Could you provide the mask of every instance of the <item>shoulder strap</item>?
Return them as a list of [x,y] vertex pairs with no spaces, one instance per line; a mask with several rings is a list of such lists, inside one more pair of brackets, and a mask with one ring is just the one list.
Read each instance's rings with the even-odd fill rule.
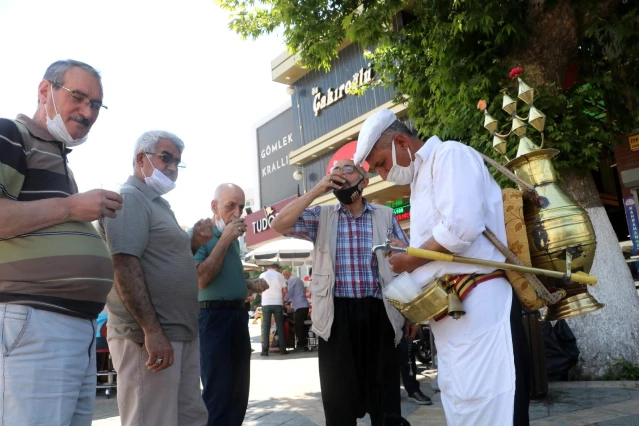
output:
[[536,193],[534,186],[526,182],[517,176],[512,172],[502,165],[498,163],[494,160],[482,153],[478,151],[477,152],[481,155],[485,162],[492,166],[515,183],[520,187],[524,194],[529,194]]
[[[536,294],[541,298],[545,300],[550,304],[555,304],[565,295],[560,292],[550,293],[544,285],[539,280],[535,275],[528,273],[521,273],[528,282],[533,288]],[[492,243],[507,259],[510,263],[522,266],[526,266],[510,249],[507,245],[504,245],[490,229],[487,228],[483,233]]]

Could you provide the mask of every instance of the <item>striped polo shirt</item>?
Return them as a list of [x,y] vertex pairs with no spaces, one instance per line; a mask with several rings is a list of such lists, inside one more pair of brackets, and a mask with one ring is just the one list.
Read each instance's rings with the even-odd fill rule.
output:
[[[83,222],[65,222],[60,224],[8,238],[0,238],[0,303],[14,303],[82,318],[93,319],[102,311],[113,282],[113,268],[110,254],[105,244],[91,223]],[[66,197],[79,192],[72,173],[67,164],[66,156],[70,151],[30,118],[21,114],[15,120],[0,119],[0,199],[23,202]]]

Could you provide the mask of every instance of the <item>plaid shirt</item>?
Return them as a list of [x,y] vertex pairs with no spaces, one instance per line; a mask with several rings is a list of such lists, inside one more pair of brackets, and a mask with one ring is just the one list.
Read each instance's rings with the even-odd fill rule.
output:
[[[379,283],[379,274],[377,256],[372,254],[373,236],[372,211],[375,208],[365,201],[365,209],[359,217],[353,217],[350,212],[339,204],[334,207],[339,213],[335,268],[335,297],[354,298],[375,297],[381,299],[382,295]],[[306,209],[298,219],[288,236],[309,240],[315,243],[317,235],[321,206],[317,206]],[[394,237],[408,244],[408,240],[399,225],[395,217],[393,217],[392,233]]]

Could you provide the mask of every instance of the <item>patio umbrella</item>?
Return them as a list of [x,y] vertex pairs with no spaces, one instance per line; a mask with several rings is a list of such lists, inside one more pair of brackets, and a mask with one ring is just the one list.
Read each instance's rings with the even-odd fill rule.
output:
[[311,253],[313,249],[313,243],[303,240],[291,238],[277,240],[260,247],[246,255],[244,260],[259,265],[266,265],[276,263],[285,266],[301,266],[305,264],[312,264]]

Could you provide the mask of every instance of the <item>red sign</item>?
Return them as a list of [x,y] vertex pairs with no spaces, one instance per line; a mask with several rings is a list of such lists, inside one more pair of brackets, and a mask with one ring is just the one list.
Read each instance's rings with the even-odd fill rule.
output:
[[[328,175],[332,167],[334,167],[334,163],[340,160],[347,159],[353,159],[356,150],[357,144],[357,140],[350,142],[338,149],[329,161],[327,166],[326,173]],[[369,170],[369,166],[367,162],[363,162],[363,168],[367,171]]]
[[296,195],[271,205],[273,206],[268,206],[245,217],[247,228],[245,239],[246,245],[249,247],[271,240],[282,235],[272,229],[270,225],[281,209],[294,200],[299,197]]
[[400,222],[406,220],[410,220],[410,211],[405,212],[400,214],[397,214],[396,217],[397,221]]

